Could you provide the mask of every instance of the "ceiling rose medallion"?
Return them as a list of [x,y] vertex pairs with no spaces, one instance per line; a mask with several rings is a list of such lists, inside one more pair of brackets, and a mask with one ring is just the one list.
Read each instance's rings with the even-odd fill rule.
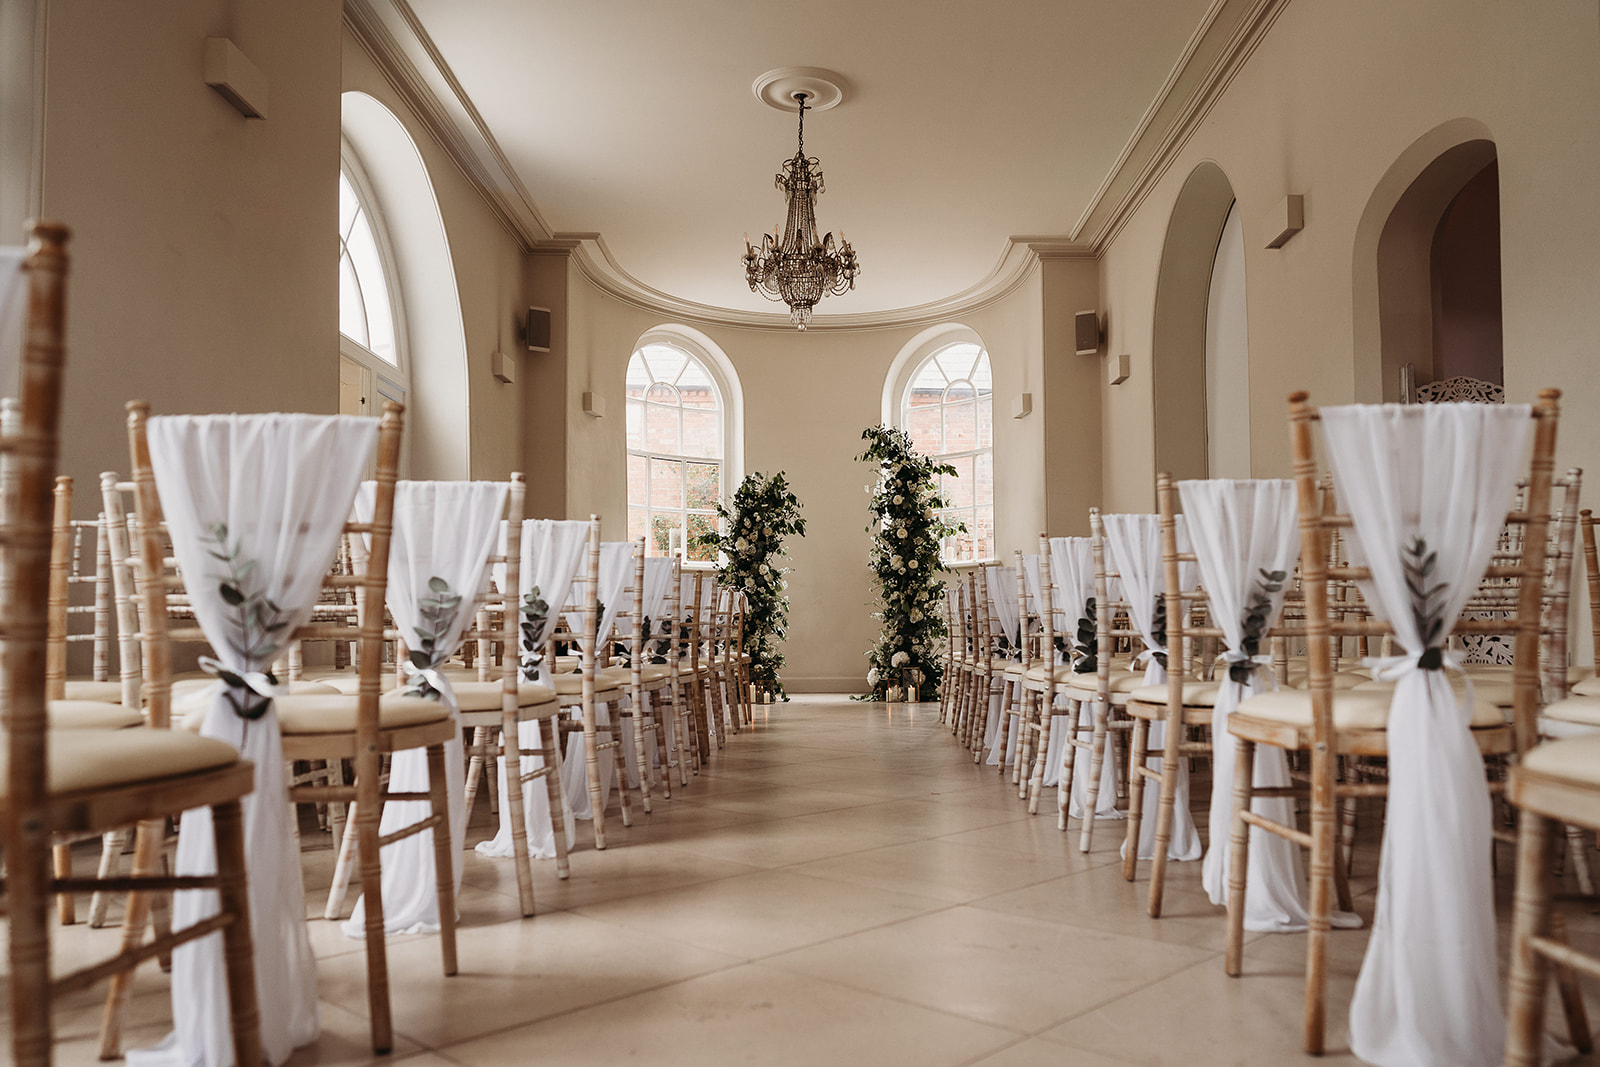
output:
[[787,198],[787,219],[780,234],[763,234],[759,249],[752,247],[746,234],[744,261],[746,278],[751,290],[775,301],[782,300],[791,308],[790,322],[805,331],[816,303],[826,295],[839,295],[853,289],[859,269],[856,254],[841,230],[836,243],[832,231],[820,237],[815,215],[815,198],[825,190],[818,158],[806,156],[803,141],[805,111],[829,109],[844,97],[837,75],[814,68],[784,68],[763,74],[752,87],[759,100],[781,110],[798,110],[798,150],[777,175],[774,184]]

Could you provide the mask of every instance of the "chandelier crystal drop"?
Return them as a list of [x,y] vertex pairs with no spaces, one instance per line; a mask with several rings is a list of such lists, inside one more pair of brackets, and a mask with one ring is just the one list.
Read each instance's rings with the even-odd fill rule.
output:
[[859,269],[856,254],[841,230],[837,244],[831,232],[819,238],[815,215],[815,198],[825,190],[819,160],[805,155],[803,140],[804,114],[807,109],[805,93],[795,93],[799,106],[798,152],[783,164],[783,170],[776,175],[775,185],[787,198],[787,219],[780,237],[764,233],[758,250],[745,238],[744,270],[751,290],[772,300],[785,302],[791,309],[790,321],[800,330],[806,330],[816,303],[826,295],[839,295],[853,289]]

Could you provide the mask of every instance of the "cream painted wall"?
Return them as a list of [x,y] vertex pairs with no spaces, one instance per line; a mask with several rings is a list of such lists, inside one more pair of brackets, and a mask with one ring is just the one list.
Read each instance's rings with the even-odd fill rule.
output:
[[[77,479],[76,514],[88,518],[97,511],[98,471],[129,469],[122,406],[131,397],[150,399],[157,413],[277,409],[331,412],[337,403],[337,282],[331,240],[336,228],[339,127],[339,4],[334,0],[188,0],[159,4],[58,0],[50,4],[43,211],[74,228],[69,286],[63,470]],[[248,120],[202,81],[202,48],[207,35],[229,35],[269,82],[268,118]]]
[[[1103,392],[1106,506],[1147,509],[1153,506],[1150,346],[1155,280],[1167,218],[1186,177],[1201,161],[1212,160],[1227,174],[1243,211],[1249,308],[1251,465],[1256,476],[1288,473],[1284,412],[1286,393],[1303,387],[1321,404],[1361,399],[1355,362],[1354,250],[1364,209],[1393,162],[1433,129],[1464,118],[1489,129],[1501,163],[1502,256],[1507,388],[1513,398],[1529,398],[1538,387],[1554,385],[1567,391],[1558,462],[1600,470],[1600,424],[1586,416],[1600,405],[1600,381],[1590,370],[1600,311],[1592,296],[1600,270],[1600,211],[1591,192],[1600,167],[1600,128],[1594,119],[1600,76],[1595,4],[1504,5],[1488,0],[1296,0],[1286,10],[1156,186],[1108,247],[1101,261],[1102,286],[1111,321],[1111,349],[1132,355],[1131,380]],[[1280,250],[1265,250],[1270,212],[1288,192],[1306,195],[1306,229]]]
[[[745,470],[769,473],[784,469],[804,506],[808,537],[791,540],[791,625],[784,682],[796,692],[854,690],[864,688],[864,659],[876,632],[868,571],[867,498],[861,488],[873,479],[870,471],[852,458],[861,451],[860,431],[879,420],[882,384],[893,358],[917,329],[800,332],[732,329],[686,320],[711,338],[733,362],[743,386],[745,406]],[[606,539],[625,537],[625,469],[624,372],[638,337],[664,320],[604,293],[583,279],[575,265],[569,269],[566,379],[568,447],[566,498],[569,517],[600,513]],[[998,545],[1004,559],[1035,537],[1044,520],[1043,416],[1009,419],[1010,397],[1024,391],[1040,392],[1042,379],[1039,278],[1037,274],[1007,299],[961,320],[981,336],[991,356],[996,402]],[[607,416],[599,419],[583,414],[580,395],[588,390],[606,397]]]
[[[388,108],[408,132],[422,158],[445,230],[461,320],[448,337],[416,328],[411,333],[413,419],[427,419],[426,434],[414,435],[410,459],[414,477],[501,479],[523,466],[521,447],[522,389],[495,380],[490,363],[497,348],[517,360],[519,371],[534,354],[527,352],[518,331],[525,304],[524,256],[519,242],[500,225],[481,195],[427,131],[354,36],[346,29],[342,35],[342,90],[365,92]],[[407,316],[416,316],[422,300],[448,298],[438,291],[407,292]]]

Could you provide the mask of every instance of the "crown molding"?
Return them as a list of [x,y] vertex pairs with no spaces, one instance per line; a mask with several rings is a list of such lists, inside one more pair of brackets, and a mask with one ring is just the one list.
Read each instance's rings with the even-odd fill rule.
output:
[[[1291,0],[1214,0],[1070,235],[1012,235],[994,268],[980,282],[952,296],[914,306],[877,312],[815,315],[809,331],[886,329],[924,326],[969,314],[1007,297],[1025,283],[1043,260],[1099,259],[1169,167]],[[618,264],[598,232],[554,232],[406,0],[344,0],[344,22],[436,141],[480,193],[496,217],[527,254],[570,256],[582,275],[603,292],[630,305],[670,318],[688,318],[707,325],[744,329],[793,329],[786,314],[735,310],[683,299],[640,282]]]
[[529,252],[552,236],[551,229],[481,116],[406,0],[343,0],[344,23],[427,130],[485,200],[503,227]]
[[1291,0],[1214,0],[1101,185],[1072,230],[1071,239],[1102,254],[1170,166]]

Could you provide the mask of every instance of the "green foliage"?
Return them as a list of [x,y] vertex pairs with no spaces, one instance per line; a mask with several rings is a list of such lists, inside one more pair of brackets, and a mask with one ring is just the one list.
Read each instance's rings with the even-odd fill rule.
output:
[[[1152,636],[1156,644],[1163,647],[1167,644],[1167,623],[1165,598],[1163,594],[1157,593],[1154,599],[1151,630]],[[1150,650],[1150,655],[1164,670],[1167,666],[1169,656],[1165,651]]]
[[1443,612],[1445,596],[1449,587],[1442,579],[1430,587],[1425,583],[1433,576],[1437,563],[1437,552],[1429,550],[1426,540],[1420,536],[1413,537],[1404,550],[1404,577],[1410,593],[1415,624],[1424,646],[1418,666],[1427,670],[1439,670],[1443,668],[1443,648],[1441,643],[1446,623]]
[[[1271,571],[1259,568],[1259,574],[1246,607],[1240,651],[1246,655],[1253,657],[1260,654],[1261,641],[1266,632],[1268,616],[1272,606],[1272,595],[1282,590],[1287,573],[1281,570]],[[1249,661],[1229,664],[1229,675],[1231,680],[1240,684],[1247,684],[1255,664]]]
[[1085,674],[1098,672],[1098,636],[1096,599],[1090,596],[1085,603],[1085,615],[1077,621],[1075,645],[1073,650],[1074,672]]
[[948,505],[937,489],[939,476],[957,476],[954,466],[917,453],[907,432],[880,425],[866,429],[861,437],[869,444],[857,460],[878,464],[878,481],[872,492],[868,532],[874,534],[869,561],[877,589],[879,610],[873,614],[882,624],[877,644],[868,652],[870,692],[863,699],[883,700],[890,686],[899,686],[903,671],[917,671],[915,700],[935,700],[941,673],[939,657],[946,630],[943,609],[945,584],[941,577],[940,542],[966,528],[943,520],[937,512]]
[[[445,579],[434,575],[428,582],[428,593],[418,597],[417,603],[420,625],[413,627],[419,643],[410,652],[411,665],[420,671],[435,667],[455,650],[441,647],[439,643],[450,628],[462,600],[461,595],[453,591]],[[440,693],[425,679],[419,676],[414,679],[409,691],[415,695],[437,700]]]
[[[250,580],[256,571],[257,561],[243,556],[242,547],[238,541],[229,542],[229,530],[224,522],[211,525],[209,556],[225,565],[227,574],[213,577],[218,583],[219,596],[233,609],[233,618],[225,620],[236,630],[237,638],[234,644],[246,661],[245,669],[268,668],[286,642],[288,622],[279,606],[261,589],[249,590]],[[226,695],[235,713],[248,721],[257,720],[265,714],[270,701],[249,688],[243,677],[230,670],[219,668],[216,675],[228,687]],[[266,678],[275,685],[276,681],[269,672]]]
[[544,650],[535,643],[536,636],[548,618],[550,605],[541,597],[539,587],[535,586],[522,597],[520,612],[520,649],[519,664],[525,681],[536,681]]
[[745,650],[751,656],[750,678],[757,685],[788,700],[778,673],[786,661],[780,646],[786,636],[789,605],[785,576],[790,570],[777,565],[787,536],[805,536],[806,522],[800,517],[801,503],[790,488],[783,471],[769,476],[755,471],[745,477],[734,494],[731,508],[719,502],[717,508],[724,532],[709,531],[691,539],[694,547],[720,552],[719,582],[743,591],[747,599],[744,627]]

